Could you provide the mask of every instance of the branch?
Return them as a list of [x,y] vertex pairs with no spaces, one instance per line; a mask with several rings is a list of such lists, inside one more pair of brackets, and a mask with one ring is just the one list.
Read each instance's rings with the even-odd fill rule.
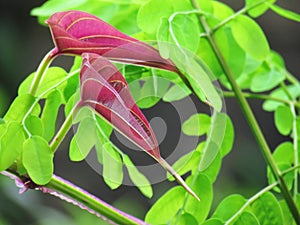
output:
[[20,193],[23,193],[29,189],[33,189],[42,191],[43,193],[47,193],[57,197],[67,202],[75,205],[95,215],[111,224],[145,225],[149,225],[148,224],[126,213],[121,211],[89,193],[77,186],[55,175],[53,175],[52,179],[47,185],[43,186],[39,186],[35,184],[28,178],[20,175],[12,168],[11,168],[1,173],[6,176],[7,176],[16,181],[17,186],[21,187]]
[[[243,112],[245,117],[260,148],[265,159],[278,183],[279,187],[284,198],[297,224],[300,224],[300,216],[298,210],[290,192],[289,191],[286,183],[273,157],[270,149],[261,130],[257,121],[248,103],[236,81],[221,52],[214,38],[211,34],[211,30],[203,16],[199,16],[199,21],[201,25],[204,29],[207,34],[207,38],[229,82]],[[195,8],[195,9],[199,10],[199,6],[197,0],[190,0]]]

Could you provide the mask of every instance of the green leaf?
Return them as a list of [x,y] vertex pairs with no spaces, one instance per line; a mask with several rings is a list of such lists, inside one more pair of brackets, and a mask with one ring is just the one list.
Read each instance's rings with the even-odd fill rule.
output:
[[219,152],[214,159],[208,167],[200,173],[206,174],[208,178],[209,178],[212,183],[214,183],[216,179],[217,178],[220,171],[222,162],[222,158]]
[[[13,121],[18,122],[22,122],[22,121],[24,117],[30,109],[32,105],[35,101],[35,99],[32,95],[26,94],[22,95],[17,96],[11,105],[6,114],[4,117],[4,120],[12,122]],[[31,115],[36,115],[38,116],[40,112],[40,108],[38,104],[36,104],[36,105],[32,111]]]
[[[216,31],[215,35],[215,39],[220,50],[226,62],[229,67],[235,78],[238,78],[242,73],[245,66],[246,59],[246,55],[245,51],[241,48],[235,39],[229,27],[225,27]],[[223,74],[223,70],[221,70],[221,74]],[[214,54],[213,52],[210,54]]]
[[271,10],[278,14],[279,15],[285,18],[298,22],[300,22],[300,14],[294,12],[283,8],[279,6],[274,4],[275,5],[271,5],[271,3],[269,6]]
[[122,164],[123,166],[122,160],[119,153],[115,151],[113,144],[109,142],[107,142],[102,146],[104,150],[103,151],[103,177],[106,183],[111,189],[115,189],[119,187],[122,183],[123,179],[123,171]]
[[[60,67],[50,67],[47,71],[39,87],[36,95],[39,96],[43,94],[43,98],[47,98],[48,92],[46,95],[45,92],[48,91],[50,92],[51,88],[56,89],[62,92],[66,86],[67,82],[63,82],[62,81],[66,78],[67,74],[65,70]],[[19,95],[26,94],[28,91],[35,75],[35,71],[34,73],[30,74],[22,83],[19,87],[18,92]],[[58,86],[57,86],[61,81],[62,83]]]
[[278,163],[284,163],[292,165],[294,162],[294,148],[293,143],[289,142],[283,142],[275,149],[273,153],[273,157],[277,164]]
[[[182,48],[189,51],[194,52],[197,50],[200,39],[200,32],[197,17],[194,15],[173,14],[169,19],[165,18],[161,19],[161,23],[157,32],[157,36],[158,44],[161,55],[165,58],[169,58],[169,46],[173,44],[178,45]],[[186,35],[181,35],[184,33]],[[169,20],[172,19],[172,21]]]
[[251,15],[253,17],[257,17],[263,14],[269,9],[270,5],[277,1],[275,0],[270,0],[262,2],[261,0],[246,0],[246,8],[250,8],[251,7],[252,9],[248,11],[249,15]]
[[[172,166],[175,171],[180,175],[183,175],[190,171],[197,169],[199,162],[200,162],[201,152],[195,150],[184,155],[175,162]],[[173,176],[169,174],[168,175],[168,179],[171,181],[175,180]],[[202,143],[198,144],[201,145],[201,144]],[[198,150],[198,147],[197,148]]]
[[293,126],[293,115],[289,106],[288,106],[282,105],[284,106],[279,106],[275,111],[274,118],[276,127],[278,130],[282,135],[286,135],[290,134],[291,131]]
[[199,224],[195,218],[191,214],[187,213],[184,213],[180,215],[178,219],[177,218],[172,221],[171,225],[197,225]]
[[171,102],[180,100],[190,95],[191,93],[191,91],[185,86],[183,87],[177,84],[174,84],[165,94],[163,97],[163,101],[167,102]]
[[173,8],[171,3],[170,0],[161,1],[159,0],[150,0],[145,3],[140,9],[137,16],[137,23],[140,28],[141,29],[147,33],[155,33],[160,23],[160,19],[163,17],[167,17],[173,13]]
[[191,187],[196,194],[202,200],[200,201],[199,201],[189,195],[185,207],[185,211],[192,215],[198,222],[198,224],[201,224],[205,219],[208,215],[212,203],[213,197],[213,189],[212,184],[207,176],[203,174],[199,173],[197,175],[191,176],[186,180],[187,184]]
[[260,225],[259,221],[258,220],[255,216],[255,215],[250,212],[246,212],[248,211],[244,212],[243,212],[234,223],[234,225]]
[[289,208],[286,203],[285,200],[281,200],[280,202],[279,200],[279,204],[281,208],[283,216],[283,224],[287,224],[291,225],[294,224],[294,220],[292,215],[289,209]]
[[210,70],[204,62],[199,58],[195,58],[195,56],[190,54],[190,53],[185,51],[179,47],[177,46],[171,48],[172,55],[170,53],[171,58],[176,65],[183,73],[191,85],[194,91],[200,100],[207,102],[207,100],[216,111],[220,111],[222,107],[222,102],[221,98],[213,84],[211,80],[214,79],[214,76]]
[[142,108],[149,108],[153,106],[158,103],[158,102],[166,92],[170,84],[169,80],[164,79],[153,74],[153,76],[150,76],[145,78],[145,82],[141,89],[140,88],[139,98],[136,102],[139,107]]
[[226,114],[222,113],[214,112],[212,118],[210,129],[207,139],[205,147],[203,151],[203,155],[200,162],[199,169],[200,171],[204,171],[213,161],[217,155],[220,151],[225,135],[226,127],[226,122],[227,118]]
[[182,206],[184,202],[186,194],[186,191],[181,187],[178,186],[173,188],[168,191],[160,198],[159,198],[147,213],[145,218],[145,222],[155,225],[158,224],[167,224],[177,213],[177,212]]
[[[291,190],[293,185],[294,178],[294,174],[292,173],[288,173],[284,175],[284,179],[289,190]],[[286,170],[291,168],[291,164],[289,163],[284,162],[280,162],[276,164],[281,172],[282,172]],[[269,184],[276,182],[276,178],[275,180],[274,176],[269,167],[267,169],[267,175]],[[276,187],[272,190],[279,192],[281,192],[279,188],[277,187]],[[286,160],[288,160],[287,158]]]
[[201,224],[202,225],[223,225],[224,223],[220,220],[215,218],[211,218],[213,219],[210,219]]
[[19,157],[22,151],[23,147],[23,143],[25,140],[25,132],[21,124],[17,122],[12,122],[7,125],[5,130],[4,133],[0,133],[0,171],[2,171],[6,169],[13,164],[15,160]]
[[211,118],[206,114],[194,114],[187,120],[183,123],[182,128],[183,133],[190,136],[200,136],[205,134],[208,133],[211,123]]
[[227,114],[226,116],[226,123],[225,128],[224,135],[222,143],[220,147],[220,152],[222,157],[225,157],[232,149],[232,148],[234,141],[234,136],[235,138],[234,131],[234,127],[230,118]]
[[62,103],[61,94],[56,90],[54,90],[47,96],[44,107],[42,112],[41,119],[44,125],[45,125],[44,136],[46,140],[50,141],[53,136],[55,132],[56,125],[56,121],[58,116],[59,108]]
[[30,177],[36,184],[40,185],[44,185],[48,183],[51,179],[54,170],[53,165],[53,157],[54,155],[50,148],[50,147],[46,140],[39,136],[32,136],[24,142],[23,147],[22,160],[23,164],[27,171]]
[[205,63],[211,70],[215,77],[220,77],[223,73],[223,71],[220,65],[218,60],[215,55],[208,40],[207,39],[202,37],[200,40],[199,46],[197,52],[197,56],[201,58]]
[[229,23],[234,37],[237,42],[244,51],[253,57],[260,60],[265,59],[268,54],[270,50],[268,42],[264,34],[264,33],[260,27],[255,21],[248,17],[243,15],[239,15]]
[[66,102],[68,102],[69,98],[75,94],[80,84],[79,79],[80,75],[78,74],[80,73],[79,70],[81,66],[82,62],[82,58],[78,56],[77,55],[74,59],[74,62],[69,72],[69,76],[71,73],[75,73],[73,72],[78,71],[78,73],[73,76],[69,78],[68,78],[66,86],[63,91],[63,95]]
[[129,176],[132,181],[138,188],[146,197],[151,198],[153,195],[153,193],[151,185],[148,179],[141,173],[138,170],[127,155],[122,155],[123,161],[125,166],[126,166]]
[[80,123],[76,132],[71,141],[69,155],[71,160],[74,161],[80,161],[84,159],[88,154],[92,148],[96,143],[98,137],[96,131],[96,124],[93,118],[88,117],[83,119]]
[[86,0],[78,0],[66,1],[54,0],[50,0],[52,1],[47,1],[41,6],[33,9],[30,14],[33,16],[47,16],[51,15],[56,12],[60,11],[64,11],[72,9],[81,5],[88,1]]
[[266,69],[262,68],[254,74],[252,79],[250,88],[252,92],[262,92],[270,90],[278,85],[285,79],[285,75],[279,71],[278,71],[274,69]]
[[274,195],[269,192],[268,192],[264,194],[251,205],[252,211],[255,214],[259,221],[261,225],[271,225],[269,224],[276,225],[282,225],[283,223],[283,217],[281,209],[279,204],[277,200],[274,196]]
[[[284,104],[284,103],[278,101],[270,100],[266,100],[263,105],[263,109],[266,111],[272,111],[276,110],[277,107]],[[279,88],[271,92],[270,96],[275,98],[279,98],[285,100],[290,100],[286,93],[282,88]],[[287,88],[293,99],[293,100],[300,96],[300,87],[297,83],[297,85],[289,85]]]
[[212,218],[217,218],[223,221],[224,222],[231,218],[246,202],[246,200],[243,196],[236,194],[226,197],[220,204],[219,204],[216,210],[212,216]]
[[29,130],[29,131],[32,135],[43,136],[44,132],[44,125],[42,120],[38,117],[33,115],[30,115],[26,118],[25,123],[26,129]]

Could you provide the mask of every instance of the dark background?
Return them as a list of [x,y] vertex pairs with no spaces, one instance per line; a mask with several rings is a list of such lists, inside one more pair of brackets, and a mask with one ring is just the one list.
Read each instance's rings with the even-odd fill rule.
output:
[[[0,117],[16,95],[18,85],[26,76],[35,71],[42,58],[53,46],[49,29],[38,24],[36,18],[30,16],[29,12],[33,8],[41,5],[43,1],[35,0],[27,1],[1,0],[0,29]],[[234,99],[226,99],[227,111],[233,121],[236,132],[236,137],[233,150],[223,161],[222,171],[215,186],[215,198],[216,202],[228,194],[237,192],[249,197],[266,184],[266,171],[264,161],[237,103]],[[116,205],[138,216],[143,217],[143,213],[155,199],[169,188],[169,181],[154,186],[155,197],[149,201],[145,198],[133,187],[121,187],[116,191],[112,191],[103,183],[102,178],[98,175],[85,163],[69,163],[67,148],[62,148],[55,157],[56,173],[70,180],[107,201]],[[265,32],[270,44],[271,48],[280,53],[285,60],[288,70],[297,77],[300,78],[299,70],[300,66],[300,24],[280,17],[271,12],[268,12],[257,20]],[[57,208],[61,201],[55,200],[51,197],[33,192],[24,194],[20,197],[16,197],[17,190],[11,182],[6,182],[6,178],[0,177],[0,225],[1,218],[8,218],[16,224],[33,224],[37,216],[31,216],[36,206],[27,202],[33,202],[37,204],[52,205]],[[283,139],[275,129],[273,121],[273,114],[261,110],[261,101],[251,100],[250,102],[268,142],[273,150]],[[300,13],[300,5],[298,0],[283,0],[277,2],[284,7]],[[244,1],[228,0],[223,0],[235,9],[241,8]],[[155,113],[157,109],[161,109],[164,103],[160,103],[159,105],[145,112],[148,117]],[[15,215],[10,210],[11,208],[16,210],[22,219],[18,220],[14,219]],[[66,58],[56,63],[69,65],[70,59]],[[129,201],[130,207],[126,205]]]

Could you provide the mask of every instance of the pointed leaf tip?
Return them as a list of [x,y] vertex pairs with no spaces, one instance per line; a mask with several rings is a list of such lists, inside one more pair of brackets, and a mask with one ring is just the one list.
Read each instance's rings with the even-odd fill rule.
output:
[[182,187],[191,195],[197,200],[200,201],[200,199],[194,191],[189,187],[178,173],[163,159],[161,158],[159,161],[160,164],[169,172]]

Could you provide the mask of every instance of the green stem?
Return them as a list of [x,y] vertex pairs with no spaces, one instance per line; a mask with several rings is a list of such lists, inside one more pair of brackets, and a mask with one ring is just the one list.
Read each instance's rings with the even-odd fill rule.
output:
[[65,137],[72,126],[73,116],[74,112],[78,109],[77,106],[78,105],[75,105],[70,112],[66,118],[64,122],[55,136],[52,140],[50,144],[50,147],[53,152],[56,152],[57,149]]
[[[41,187],[39,186],[33,189],[37,190],[41,190],[43,193],[47,193],[57,197],[69,203],[71,203],[113,224],[143,225],[148,225],[148,224],[136,218],[117,209],[100,199],[94,196],[77,186],[55,175],[54,174],[52,178],[47,185]],[[11,178],[19,182],[23,183],[28,181],[28,177],[21,176],[18,174],[16,165],[12,165],[8,170],[2,172],[2,174]],[[25,183],[25,188],[27,188]]]
[[[296,111],[293,105],[294,104],[290,104],[290,108],[293,116],[293,126],[292,130],[293,134],[293,138],[294,154],[294,164],[296,167],[299,163],[299,158],[298,160],[299,155],[298,154],[298,135],[297,128]],[[298,192],[298,170],[295,170],[294,173],[294,188],[293,186],[294,194],[293,192],[294,199],[296,199]]]
[[233,15],[228,17],[222,21],[217,25],[210,30],[211,34],[212,34],[220,28],[228,23],[232,20],[236,18],[239,15],[244,14],[248,11],[268,1],[266,0],[262,0],[256,3],[251,5],[252,6],[245,7],[238,11],[234,14]]
[[[295,107],[300,108],[300,103],[294,101],[290,101],[285,99],[274,97],[269,95],[261,94],[250,93],[246,92],[242,92],[243,96],[246,98],[260,99],[265,100],[270,100],[283,103],[284,104],[288,105],[293,104]],[[223,91],[222,93],[224,97],[235,97],[235,93],[233,92],[227,91]]]
[[245,209],[251,204],[255,201],[261,196],[267,192],[271,190],[279,184],[276,182],[274,183],[273,183],[263,189],[255,194],[255,195],[248,199],[248,200],[230,219],[228,219],[224,225],[229,225],[231,223],[240,216]]
[[[284,198],[297,224],[300,224],[300,217],[299,213],[292,196],[281,173],[274,160],[270,149],[261,130],[255,117],[248,103],[236,81],[221,52],[214,38],[211,34],[211,30],[203,16],[199,16],[199,20],[207,35],[208,40],[228,80],[231,85],[232,89],[235,94],[240,106],[256,140],[259,146],[262,151],[264,157],[278,183],[279,187]],[[197,10],[199,10],[199,6],[197,0],[191,0],[192,3]]]
[[[62,193],[72,200],[74,199],[76,204],[84,209],[86,209],[92,213],[100,214],[100,217],[104,217],[112,221],[117,224],[121,224],[136,225],[142,224],[146,225],[146,223],[115,208],[78,187],[77,187],[70,183],[54,175],[51,181],[45,187],[58,192]],[[59,197],[61,196],[54,194]]]
[[[228,219],[224,225],[228,225],[236,219],[246,208],[261,196],[265,193],[271,190],[278,185],[278,182],[274,182],[263,189],[257,193],[249,199],[248,200],[240,209],[237,213],[235,213],[229,220]],[[290,168],[289,169],[282,172],[282,175],[289,173],[295,170],[297,171],[297,168],[300,166],[299,164],[298,167],[294,167]]]
[[34,96],[36,96],[35,95],[42,80],[46,71],[50,64],[57,55],[57,52],[55,48],[53,49],[47,53],[41,62],[36,72],[32,82],[29,91],[28,89],[28,93]]

